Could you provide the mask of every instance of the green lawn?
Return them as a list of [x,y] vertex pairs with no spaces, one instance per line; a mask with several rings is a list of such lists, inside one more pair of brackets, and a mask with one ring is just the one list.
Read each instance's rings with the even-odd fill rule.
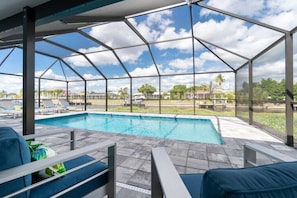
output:
[[[266,126],[276,130],[284,134],[285,134],[286,128],[285,117],[285,113],[270,113],[263,112],[259,113],[254,113],[253,116],[253,120]],[[296,136],[297,138],[297,113],[294,114],[294,121],[293,119],[294,126],[293,124],[294,136]],[[246,115],[248,115],[247,113]]]
[[[161,113],[164,114],[177,114],[194,115],[193,100],[162,100],[161,103]],[[145,107],[146,108],[133,106],[132,111],[132,112],[137,113],[159,113],[159,101],[157,100],[146,100],[144,101]],[[211,115],[216,116],[214,115],[221,116],[235,116],[235,114],[234,110],[230,111],[216,111],[205,109],[199,109],[197,106],[195,110],[195,115]],[[113,106],[108,108],[108,111],[125,112],[130,112],[130,107],[124,106],[123,105],[123,100],[109,100],[107,105]],[[105,100],[88,100],[88,102],[90,102],[95,105],[105,105]],[[106,109],[98,109],[97,110],[103,111]],[[114,105],[119,105],[115,107]]]
[[[194,115],[194,110],[193,108],[188,108],[170,107],[162,107],[161,109],[161,113],[164,114],[179,114],[190,115]],[[215,111],[204,109],[198,109],[198,107],[195,111],[196,111],[195,115],[209,115],[216,116],[214,115],[221,116],[235,116],[234,111]],[[137,113],[159,113],[159,109],[157,108],[145,108],[137,107],[133,106],[132,111],[132,112]],[[130,107],[116,107],[116,108],[109,109],[113,111],[124,112],[130,112]]]

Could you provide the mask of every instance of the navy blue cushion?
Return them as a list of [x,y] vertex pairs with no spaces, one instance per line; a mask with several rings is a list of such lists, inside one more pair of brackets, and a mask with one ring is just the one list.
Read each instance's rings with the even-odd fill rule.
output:
[[221,198],[225,197],[234,198],[254,198],[258,197],[265,198],[280,198],[297,197],[297,162],[284,162],[280,163],[265,165],[256,167],[235,169],[215,169],[209,170],[204,174],[202,183],[201,188],[201,197],[206,198]]
[[[77,183],[86,179],[106,169],[107,165],[101,162],[97,162],[80,170],[69,174],[58,179],[36,188],[31,190],[30,197],[35,198],[41,197],[39,198],[49,197],[76,184]],[[76,197],[81,197],[85,195],[91,191],[96,189],[107,183],[108,178],[106,173],[93,181],[91,181],[76,189],[66,194],[61,197],[67,197],[71,198]],[[95,159],[91,157],[86,155],[66,162],[64,162],[67,171],[66,172],[73,168],[88,162],[89,162]]]
[[[0,161],[1,159],[0,166],[0,171],[25,164],[30,162],[31,160],[30,156],[30,152],[24,139],[22,136],[9,127],[0,127]],[[9,193],[14,192],[31,184],[31,175],[26,176],[0,185],[0,197]],[[29,197],[29,192],[23,193],[17,197]]]
[[181,174],[180,176],[188,190],[192,198],[200,198],[200,187],[202,180],[203,174],[198,173],[196,174]]

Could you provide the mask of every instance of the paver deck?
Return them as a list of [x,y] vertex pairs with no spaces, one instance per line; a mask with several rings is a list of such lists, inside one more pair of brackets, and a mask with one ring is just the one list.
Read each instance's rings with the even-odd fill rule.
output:
[[[117,197],[132,197],[143,198],[150,197],[150,187],[151,183],[150,179],[151,175],[150,154],[152,148],[157,147],[165,147],[171,158],[179,173],[191,173],[204,172],[208,169],[226,167],[243,167],[243,158],[242,145],[248,142],[254,142],[279,151],[292,156],[296,156],[297,152],[295,149],[287,146],[280,140],[255,127],[251,126],[239,119],[234,117],[207,117],[212,120],[217,129],[220,133],[225,143],[224,145],[220,145],[183,141],[125,135],[113,133],[98,132],[75,129],[77,142],[76,147],[80,147],[97,142],[108,139],[117,143]],[[0,117],[0,126],[11,126],[22,134],[22,119],[18,118],[17,119]],[[54,131],[70,130],[63,128],[36,124],[36,133],[50,133]],[[66,137],[62,135],[48,138],[43,141],[50,142],[55,142]],[[58,147],[56,152],[62,152],[68,147]],[[262,157],[263,163],[271,162],[270,159]],[[103,153],[97,153],[100,158]]]

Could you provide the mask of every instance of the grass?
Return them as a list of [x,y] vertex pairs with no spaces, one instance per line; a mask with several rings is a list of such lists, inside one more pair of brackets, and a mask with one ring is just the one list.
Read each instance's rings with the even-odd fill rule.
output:
[[[254,121],[264,125],[273,129],[285,135],[286,131],[285,113],[272,113],[262,112],[260,113],[254,113],[253,115],[253,119]],[[293,126],[293,132],[295,137],[297,137],[297,113],[294,113]],[[247,115],[249,114],[243,114],[246,115],[242,117],[248,118],[247,117]]]
[[[177,114],[194,115],[193,100],[162,100],[161,103],[161,113],[164,114]],[[145,107],[146,108],[133,106],[132,108],[132,112],[137,113],[159,113],[159,101],[157,100],[146,100],[144,101]],[[228,116],[235,116],[235,114],[234,110],[228,111],[216,111],[205,109],[199,109],[197,106],[195,110],[195,115],[199,115]],[[123,105],[123,100],[109,100],[108,103],[109,106],[108,111],[125,112],[130,112],[130,107],[124,106]],[[105,106],[105,100],[88,100],[88,102],[90,102],[95,105]],[[105,111],[105,109],[101,108],[99,108],[95,110]]]
[[[194,109],[192,108],[187,108],[169,107],[162,107],[161,109],[161,113],[164,114],[179,114],[190,115],[194,115]],[[221,111],[216,111],[204,109],[198,109],[197,107],[195,114],[195,115],[199,115],[226,116],[233,116],[235,115],[234,111],[225,111],[219,112]],[[137,113],[159,113],[159,109],[157,108],[142,108],[133,106],[132,111],[132,112]],[[130,107],[117,107],[109,109],[110,111],[123,112],[130,112]]]
[[[274,129],[283,133],[285,133],[286,128],[285,130],[286,125],[285,120],[285,114],[283,113],[268,113],[262,112],[264,113],[254,113],[253,116],[254,121],[255,121],[262,124],[266,126],[268,126]],[[295,132],[296,134],[297,132],[297,131]],[[296,123],[295,121],[294,123]]]

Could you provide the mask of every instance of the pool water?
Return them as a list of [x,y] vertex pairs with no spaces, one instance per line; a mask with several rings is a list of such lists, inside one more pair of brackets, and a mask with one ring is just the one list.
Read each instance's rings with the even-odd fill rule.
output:
[[150,116],[105,114],[85,113],[86,114],[81,114],[66,116],[51,118],[36,120],[36,124],[41,124],[65,127],[96,131],[126,134],[131,135],[152,137],[168,139],[191,141],[197,142],[219,144],[224,144],[222,139],[209,119],[181,118],[168,117]]

